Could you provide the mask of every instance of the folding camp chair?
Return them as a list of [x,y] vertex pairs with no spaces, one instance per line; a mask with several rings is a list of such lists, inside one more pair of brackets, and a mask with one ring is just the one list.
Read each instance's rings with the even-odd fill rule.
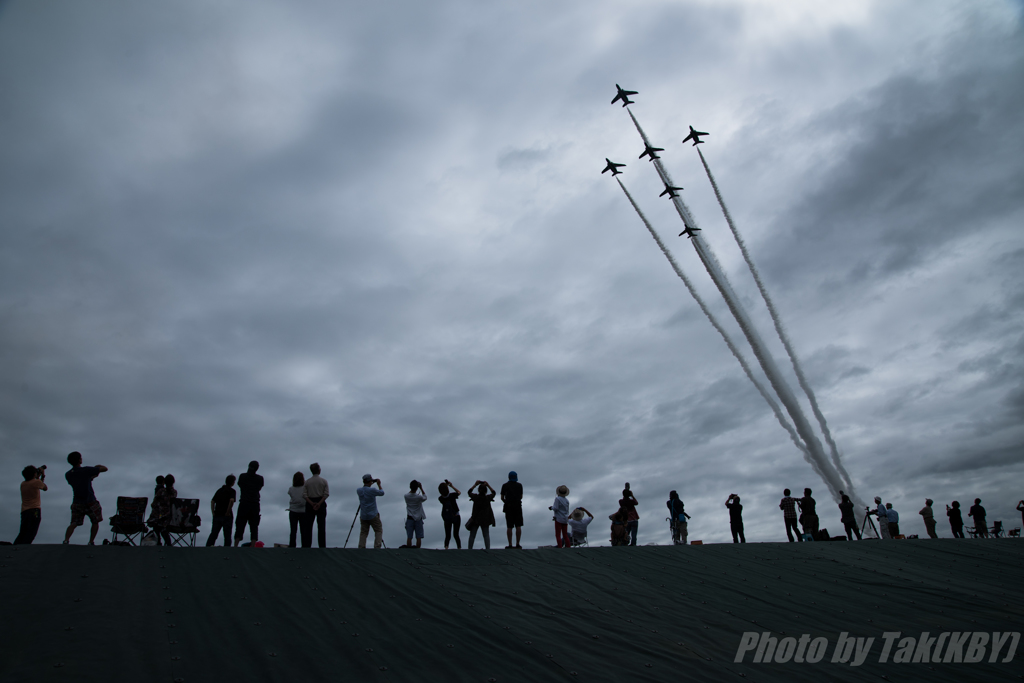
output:
[[966,527],[965,525],[964,529],[971,538],[978,538],[979,532],[974,526]]
[[1021,529],[1022,528],[1018,527],[1008,531],[1008,537],[1011,537],[1020,538],[1021,530]]
[[583,536],[581,539],[575,536],[571,536],[571,547],[589,547],[589,544],[587,536]]
[[996,538],[1001,537],[1005,537],[1004,529],[1001,521],[995,520],[993,528],[988,532],[991,536]]
[[117,497],[117,513],[109,519],[113,537],[111,542],[117,544],[119,534],[125,538],[119,543],[125,543],[136,547],[142,536],[147,530],[145,523],[145,516],[148,498]]
[[174,498],[171,503],[171,511],[170,520],[166,530],[171,538],[172,546],[195,547],[196,543],[196,538],[201,520],[197,513],[199,508],[199,499],[188,499]]

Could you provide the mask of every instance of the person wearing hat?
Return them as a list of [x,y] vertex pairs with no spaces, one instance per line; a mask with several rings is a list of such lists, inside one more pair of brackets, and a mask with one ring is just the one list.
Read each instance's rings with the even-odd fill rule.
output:
[[[384,495],[380,479],[374,479],[371,474],[364,474],[362,478],[363,486],[357,489],[357,495],[359,499],[360,534],[358,548],[365,549],[367,538],[370,528],[374,530],[374,549],[380,549],[382,545],[382,525],[376,503],[376,497]],[[378,485],[376,489],[372,488],[374,484]]]
[[[583,507],[577,507],[569,517],[569,525],[571,529],[572,542],[578,545],[582,545],[587,539],[587,528],[594,518],[593,514]],[[583,517],[586,513],[586,518]]]
[[572,543],[568,533],[568,525],[569,503],[566,497],[569,493],[569,488],[564,485],[559,485],[556,490],[556,496],[550,509],[553,511],[553,516],[555,527],[556,544],[558,548],[571,548]]
[[[522,499],[523,495],[523,485],[518,482],[517,472],[509,471],[508,480],[501,488],[500,494],[506,519],[508,543],[507,549],[522,549],[521,540],[523,521]],[[516,542],[514,547],[512,544],[512,532],[515,528]]]

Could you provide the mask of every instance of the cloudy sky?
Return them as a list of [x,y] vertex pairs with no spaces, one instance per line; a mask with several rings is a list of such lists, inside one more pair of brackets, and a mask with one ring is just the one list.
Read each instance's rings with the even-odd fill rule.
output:
[[[154,476],[173,471],[180,495],[208,501],[224,477],[257,458],[264,476],[262,540],[286,542],[289,476],[317,460],[331,484],[329,545],[342,545],[364,471],[383,479],[385,541],[403,543],[401,495],[415,476],[431,491],[446,477],[465,491],[478,477],[499,486],[515,468],[527,490],[524,545],[553,543],[549,506],[559,483],[603,521],[629,480],[641,504],[640,542],[668,542],[665,500],[677,488],[691,513],[690,539],[728,540],[727,494],[743,496],[748,541],[784,539],[778,500],[784,487],[816,489],[824,527],[841,527],[829,496],[665,261],[616,184],[601,172],[605,156],[627,165],[623,179],[720,319],[733,322],[681,229],[624,109],[609,105],[616,83],[640,92],[632,109],[657,146],[704,232],[766,337],[771,325],[694,151],[680,144],[689,124],[711,133],[702,147],[794,341],[860,494],[893,502],[908,533],[923,533],[922,502],[983,499],[991,518],[1019,525],[1015,504],[1024,496],[1024,53],[1021,2],[870,2],[268,3],[0,3],[0,452],[8,484],[0,489],[0,538],[13,539],[18,529],[20,469],[29,463],[51,467],[38,542],[60,542],[71,493],[62,476],[71,449],[111,469],[94,484],[108,517],[118,495],[151,495]],[[425,545],[442,540],[439,506],[432,500]],[[604,520],[590,537],[607,539]]]

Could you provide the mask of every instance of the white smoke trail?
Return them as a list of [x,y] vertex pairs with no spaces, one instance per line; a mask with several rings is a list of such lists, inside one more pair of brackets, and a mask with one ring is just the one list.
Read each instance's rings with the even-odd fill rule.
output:
[[755,378],[749,365],[727,332],[716,319],[676,261],[621,180],[615,178],[633,207],[677,275],[682,281],[693,298],[712,325],[720,334],[731,352],[740,364],[746,375],[769,405],[781,425],[789,434],[794,443],[803,453],[806,460],[814,467],[815,464],[810,454],[794,429],[782,412],[778,404],[764,386]]
[[[717,259],[698,234],[690,240],[707,271],[718,288],[741,328],[771,385],[790,416],[796,429],[817,465],[814,469],[822,478],[836,502],[840,501],[839,491],[849,487],[829,461],[819,440],[807,420],[797,400],[766,346],[740,302]],[[686,228],[696,228],[696,223],[679,195],[671,198]],[[651,159],[663,183],[671,186],[673,182],[659,159]],[[650,146],[649,139],[630,110],[630,116],[646,145]],[[852,490],[848,492],[852,500],[857,500]]]
[[698,146],[697,150],[710,182],[728,225],[738,245],[766,305],[780,339],[792,363],[799,384],[805,393],[830,449],[831,460],[851,491],[853,487],[850,477],[841,461],[837,446],[831,434],[825,417],[821,411],[814,393],[807,380],[800,363],[772,299],[769,295],[744,241],[735,225],[715,179],[704,156]]

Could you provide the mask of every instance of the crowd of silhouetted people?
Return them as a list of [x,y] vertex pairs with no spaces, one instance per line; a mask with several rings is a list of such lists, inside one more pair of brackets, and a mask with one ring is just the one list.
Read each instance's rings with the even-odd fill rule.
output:
[[[789,542],[861,539],[869,528],[881,539],[901,539],[899,512],[876,496],[875,508],[866,508],[859,524],[853,500],[842,491],[838,506],[845,536],[831,536],[821,526],[811,488],[805,488],[802,498],[793,497],[787,488],[779,504]],[[249,545],[259,546],[260,500],[265,478],[258,474],[259,464],[255,459],[240,476],[228,475],[211,500],[212,526],[206,545],[214,546],[222,533],[224,546],[234,545],[241,544],[248,529]],[[492,503],[500,497],[506,525],[507,549],[521,549],[524,488],[513,470],[499,490],[479,479],[466,491],[472,507],[464,529],[469,532],[467,547],[472,550],[478,534],[487,550],[491,547],[490,528],[497,525]],[[312,547],[314,525],[319,548],[326,547],[327,500],[331,493],[318,463],[311,463],[309,477],[297,471],[288,490],[289,547]],[[93,545],[104,514],[92,488],[92,481],[108,469],[102,465],[84,466],[81,454],[75,450],[66,457],[71,467],[64,476],[72,490],[71,521],[65,533],[65,545],[88,516],[91,523],[89,545]],[[588,544],[588,529],[595,517],[587,508],[570,506],[568,485],[558,485],[551,507],[556,548],[570,548]],[[173,474],[158,476],[146,524],[148,543],[173,546],[174,515],[174,503],[178,498]],[[385,493],[380,479],[366,473],[356,491],[360,528],[357,546],[365,549],[370,531],[374,533],[373,548],[383,547],[383,526],[376,499]],[[23,469],[21,528],[15,544],[31,544],[41,521],[41,492],[47,490],[44,467],[29,466]],[[611,546],[636,546],[639,526],[638,499],[626,482],[616,511],[609,515]],[[401,548],[420,548],[424,537],[425,503],[429,499],[420,481],[412,480],[404,497],[406,542]],[[447,478],[437,486],[446,550],[453,540],[456,548],[461,549],[462,518],[458,500],[463,493]],[[677,492],[672,490],[666,503],[673,545],[687,545],[689,515]],[[975,525],[967,528],[973,538],[1004,534],[1000,520],[989,529],[986,511],[977,497],[967,513]],[[744,543],[743,506],[738,495],[730,494],[726,500],[733,543]],[[965,524],[959,501],[952,501],[945,509],[954,538],[964,538]],[[932,500],[928,498],[920,512],[929,538],[938,538]],[[1016,506],[1024,519],[1024,499]]]

